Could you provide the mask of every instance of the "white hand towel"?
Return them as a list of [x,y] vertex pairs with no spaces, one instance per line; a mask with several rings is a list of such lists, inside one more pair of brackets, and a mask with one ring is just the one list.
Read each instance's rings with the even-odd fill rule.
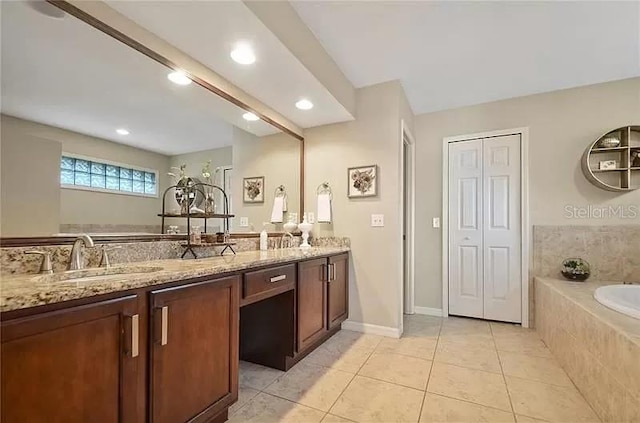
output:
[[317,221],[320,223],[331,223],[332,219],[331,206],[331,198],[330,194],[319,194],[317,197]]
[[272,223],[283,223],[284,207],[284,197],[279,197],[275,197],[274,200],[271,218]]

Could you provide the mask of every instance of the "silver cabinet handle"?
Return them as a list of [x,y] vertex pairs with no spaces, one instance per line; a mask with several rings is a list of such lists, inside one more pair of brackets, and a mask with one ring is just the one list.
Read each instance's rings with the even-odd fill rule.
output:
[[168,342],[168,306],[163,306],[161,309],[161,345],[165,346]]
[[139,354],[139,316],[140,315],[136,314],[131,317],[132,321],[131,334],[131,356],[136,358]]
[[284,280],[286,280],[286,275],[277,275],[279,276],[272,277],[270,278],[270,282],[273,283],[278,282]]
[[330,263],[329,266],[329,282],[334,281],[335,279],[335,263]]

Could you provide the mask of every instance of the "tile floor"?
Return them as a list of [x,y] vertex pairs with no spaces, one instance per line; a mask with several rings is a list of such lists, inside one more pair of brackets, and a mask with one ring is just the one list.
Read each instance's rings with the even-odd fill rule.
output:
[[443,319],[416,315],[405,318],[405,333],[401,339],[393,339],[342,330],[286,373],[245,362],[241,362],[239,400],[230,410],[230,423],[252,422],[256,423],[285,422],[298,423],[385,422],[514,422],[599,422],[598,418],[535,332],[514,325],[459,318]]

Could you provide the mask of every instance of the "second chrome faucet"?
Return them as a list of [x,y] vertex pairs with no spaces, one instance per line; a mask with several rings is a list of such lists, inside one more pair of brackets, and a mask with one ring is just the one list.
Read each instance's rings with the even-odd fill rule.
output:
[[84,269],[84,247],[94,247],[94,241],[89,235],[85,234],[81,234],[75,239],[72,249],[70,259],[68,267],[69,270],[79,270]]

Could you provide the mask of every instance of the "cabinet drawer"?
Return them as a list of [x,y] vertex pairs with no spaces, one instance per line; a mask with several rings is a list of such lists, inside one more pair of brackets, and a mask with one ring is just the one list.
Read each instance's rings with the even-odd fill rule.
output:
[[296,280],[296,265],[292,264],[246,273],[244,274],[243,291],[243,304],[260,300],[285,291],[294,287]]

